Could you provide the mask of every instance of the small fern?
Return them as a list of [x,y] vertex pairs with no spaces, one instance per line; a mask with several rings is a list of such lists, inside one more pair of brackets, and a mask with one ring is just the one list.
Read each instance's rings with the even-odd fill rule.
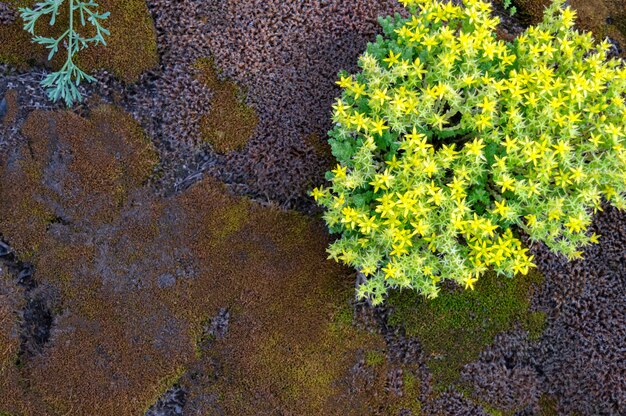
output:
[[[45,0],[36,4],[34,8],[19,8],[24,24],[24,29],[33,35],[33,42],[42,45],[49,49],[48,60],[52,59],[62,45],[67,51],[67,60],[61,69],[46,76],[41,83],[46,89],[49,99],[56,102],[60,99],[64,100],[67,106],[71,107],[73,103],[82,101],[82,97],[78,89],[81,81],[94,82],[95,78],[82,71],[73,61],[74,55],[92,44],[98,44],[107,45],[104,36],[111,33],[100,24],[109,16],[110,12],[100,13],[96,9],[100,6],[92,0],[68,0],[69,28],[57,37],[43,37],[35,34],[35,27],[40,18],[46,15],[50,15],[49,25],[54,25],[66,0]],[[90,37],[83,36],[75,28],[75,19],[80,20],[80,26],[85,27],[88,21],[95,30],[95,34]]]

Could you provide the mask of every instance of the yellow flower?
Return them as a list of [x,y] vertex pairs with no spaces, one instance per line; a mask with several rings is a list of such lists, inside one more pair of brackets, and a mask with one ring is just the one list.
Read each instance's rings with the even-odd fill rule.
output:
[[481,224],[480,228],[481,228],[482,232],[481,236],[483,237],[490,236],[488,237],[492,237],[494,236],[494,232],[498,227],[498,225],[494,225],[489,219],[485,219]]
[[347,167],[341,166],[339,163],[335,169],[331,171],[334,175],[334,179],[345,179],[347,175]]
[[474,284],[478,281],[478,277],[474,277],[470,274],[463,279],[463,283],[465,284],[465,289],[469,289],[474,290]]
[[335,82],[342,88],[347,88],[351,87],[352,83],[352,79],[351,76],[341,76],[339,81]]
[[515,179],[510,177],[507,175],[503,175],[501,180],[495,181],[497,182],[495,183],[501,187],[501,192],[505,192],[510,189],[513,193],[515,190]]
[[527,225],[531,227],[534,227],[537,223],[537,219],[536,215],[532,214],[529,214],[524,217],[527,221]]
[[490,127],[493,127],[492,121],[492,117],[490,115],[486,114],[483,113],[478,116],[476,121],[475,123],[479,130],[484,130]]
[[342,210],[343,217],[341,220],[342,223],[346,225],[346,227],[350,229],[354,229],[359,219],[359,213],[354,208],[350,207],[344,207]]
[[354,95],[355,100],[359,99],[362,96],[366,96],[367,94],[365,91],[366,86],[357,82],[355,82],[355,83],[348,87],[348,88]]
[[369,118],[366,117],[363,113],[357,112],[356,112],[354,116],[351,119],[351,123],[355,125],[356,129],[360,132],[361,130],[368,131],[369,123]]
[[432,36],[429,35],[425,36],[425,39],[423,39],[422,44],[423,45],[427,47],[428,52],[430,52],[433,46],[436,46],[439,42],[436,36]]
[[390,262],[391,263],[387,263],[386,267],[382,268],[382,272],[383,271],[385,275],[385,279],[390,278],[395,278],[400,274],[400,270],[397,266],[397,265],[393,264]]
[[576,17],[576,11],[572,9],[568,7],[564,9],[563,10],[561,15],[564,25],[571,27],[574,23],[574,21]]
[[415,58],[415,59],[410,69],[411,69],[411,76],[417,76],[417,78],[421,80],[422,79],[424,74],[427,72],[424,68],[423,64],[420,62],[419,58]]
[[385,88],[383,89],[376,89],[370,96],[370,102],[374,102],[373,103],[378,105],[382,105],[391,98],[387,95],[387,89]]
[[397,160],[397,159],[396,155],[393,155],[392,159],[388,161],[385,161],[385,164],[389,166],[390,169],[396,169],[400,167],[401,166],[401,162]]
[[482,108],[484,113],[490,113],[494,111],[495,111],[495,107],[497,103],[496,101],[491,101],[490,102],[489,97],[485,96],[482,103],[477,104],[477,106]]
[[360,218],[358,222],[358,223],[361,233],[368,235],[369,234],[378,228],[379,226],[377,222],[377,218],[374,216],[369,217],[365,216],[361,218]]
[[483,139],[479,139],[475,138],[471,143],[465,145],[465,149],[468,155],[472,155],[478,157],[482,157],[482,150],[485,146],[483,143]]
[[374,192],[378,192],[379,189],[388,190],[394,180],[394,176],[390,174],[389,169],[385,169],[383,173],[376,174],[373,181],[368,184],[374,186]]
[[327,196],[327,192],[320,186],[319,188],[315,187],[311,193],[312,198],[313,197],[315,201],[318,201],[319,199],[324,197]]
[[490,246],[488,244],[487,240],[477,240],[476,244],[472,245],[474,246],[470,246],[474,251],[474,256],[476,260],[481,260],[479,259],[484,258],[486,261],[489,257],[490,250]]
[[564,224],[569,230],[575,233],[581,232],[585,228],[588,221],[587,220],[584,216],[584,215],[580,214],[578,217],[569,216],[568,220],[570,220],[568,222]]
[[385,124],[385,120],[383,119],[379,119],[377,120],[372,122],[370,131],[376,133],[381,136],[383,135],[384,131],[389,129],[389,127]]
[[391,49],[387,58],[383,59],[384,62],[388,63],[388,68],[399,62],[399,59],[401,55],[401,53],[395,54],[394,53]]
[[501,201],[495,201],[495,205],[496,207],[492,212],[497,214],[505,218],[512,212],[511,208],[506,205],[506,200],[504,199]]

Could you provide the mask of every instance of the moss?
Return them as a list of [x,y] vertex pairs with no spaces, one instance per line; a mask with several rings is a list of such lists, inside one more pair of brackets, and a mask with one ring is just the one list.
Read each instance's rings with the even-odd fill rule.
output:
[[545,312],[537,311],[528,313],[525,317],[525,323],[524,328],[528,331],[530,339],[534,341],[538,340],[541,336],[546,328],[546,324],[547,316]]
[[[129,116],[112,107],[101,107],[86,118],[67,112],[33,112],[22,131],[26,139],[15,152],[21,157],[6,159],[0,167],[0,179],[26,184],[11,191],[0,187],[0,206],[6,214],[0,221],[0,228],[12,242],[20,240],[20,247],[30,248],[38,282],[58,294],[64,312],[55,319],[55,334],[41,355],[25,362],[23,368],[10,374],[11,388],[1,388],[0,395],[9,394],[21,403],[39,403],[50,411],[21,412],[41,416],[70,410],[77,415],[108,414],[123,415],[140,414],[184,369],[195,376],[192,383],[186,375],[179,380],[190,398],[215,397],[225,414],[249,415],[268,414],[393,414],[394,409],[419,407],[415,399],[419,387],[414,377],[401,398],[385,388],[388,374],[398,369],[388,359],[375,366],[356,366],[366,351],[385,351],[383,336],[353,327],[350,300],[354,293],[354,274],[327,259],[329,237],[322,223],[297,213],[261,206],[227,193],[225,186],[208,176],[183,193],[166,198],[158,196],[145,183],[156,162],[153,148]],[[230,311],[227,336],[212,341],[210,349],[198,353],[199,328],[222,307]],[[30,201],[40,201],[40,211],[64,217],[67,221],[33,221]],[[28,226],[28,220],[35,223],[33,232],[10,228],[11,223]],[[171,275],[171,284],[159,285],[161,275]],[[29,387],[19,386],[25,378]]]
[[365,357],[365,359],[366,365],[371,366],[377,366],[381,365],[385,362],[386,358],[385,354],[379,351],[367,351]]
[[520,15],[529,19],[528,23],[533,25],[537,24],[542,21],[545,8],[549,6],[552,2],[552,0],[513,0],[512,4],[513,3],[516,7]]
[[415,374],[409,371],[405,371],[402,378],[403,382],[403,395],[402,406],[411,410],[413,416],[417,416],[421,414],[421,403],[417,399],[420,393],[420,385]]
[[[77,55],[76,62],[82,69],[89,72],[99,68],[108,70],[122,80],[128,82],[135,82],[141,73],[158,65],[158,58],[155,29],[145,1],[139,0],[99,0],[102,10],[110,11],[111,14],[104,24],[112,34],[106,39],[107,46],[91,46]],[[8,63],[22,69],[35,65],[48,65],[46,49],[40,45],[33,44],[29,34],[22,29],[22,22],[20,18],[8,25],[0,25],[0,62]],[[66,12],[58,20],[54,27],[49,27],[44,18],[37,29],[37,33],[46,36],[54,36],[62,32],[67,24]],[[15,8],[27,6],[32,7],[38,0],[11,0],[7,2]],[[61,50],[51,63],[52,68],[57,69],[64,63],[66,56]]]
[[181,378],[184,374],[186,370],[183,366],[179,367],[171,374],[164,376],[160,382],[155,386],[155,390],[152,398],[147,401],[141,414],[145,414],[150,408],[152,406],[171,388],[178,383]]
[[[84,119],[70,112],[49,113],[38,111],[32,112],[24,122],[22,133],[28,138],[29,146],[16,151],[16,161],[9,165],[4,161],[0,161],[0,173],[5,180],[20,183],[20,187],[0,187],[0,208],[13,211],[14,215],[0,218],[0,229],[23,260],[29,260],[40,251],[50,224],[60,220],[71,222],[85,217],[93,221],[95,225],[111,221],[119,212],[120,207],[129,196],[130,189],[144,182],[153,170],[157,162],[156,151],[136,122],[131,116],[112,106],[101,106],[94,109],[90,119]],[[57,185],[46,183],[44,172],[56,169],[67,169],[67,174],[77,175],[60,180]],[[64,217],[59,219],[55,203],[65,208],[61,210]],[[53,128],[57,134],[52,142],[48,134]]]
[[18,100],[18,94],[16,90],[10,89],[5,94],[6,103],[7,109],[6,113],[2,119],[2,125],[5,127],[10,126],[15,120],[17,116],[19,103]]
[[391,325],[404,327],[408,335],[418,337],[422,344],[427,355],[427,363],[433,373],[436,385],[443,387],[455,381],[464,365],[475,360],[481,350],[491,343],[497,333],[511,329],[517,323],[537,336],[542,326],[540,315],[529,312],[529,296],[534,284],[540,283],[542,278],[535,270],[527,275],[509,279],[488,273],[480,279],[474,291],[458,289],[451,289],[433,300],[427,300],[410,292],[396,292],[391,295],[388,302],[394,310],[389,319]]
[[201,118],[201,129],[204,139],[209,142],[217,153],[225,153],[244,148],[254,132],[258,122],[258,118],[254,110],[245,104],[245,94],[232,80],[221,81],[212,61],[208,59],[199,59],[196,65],[200,72],[200,79],[214,92],[209,112]]
[[558,402],[554,397],[544,394],[539,398],[539,411],[538,416],[558,416]]

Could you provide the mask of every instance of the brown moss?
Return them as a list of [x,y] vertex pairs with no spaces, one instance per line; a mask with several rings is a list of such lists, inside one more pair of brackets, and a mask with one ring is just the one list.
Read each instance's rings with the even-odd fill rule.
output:
[[11,163],[0,161],[0,172],[7,182],[18,186],[0,186],[0,208],[15,213],[10,219],[4,216],[0,219],[0,228],[5,236],[24,259],[40,249],[47,229],[52,222],[80,222],[88,219],[98,223],[109,222],[118,214],[121,206],[129,196],[129,191],[142,183],[152,171],[156,161],[156,152],[132,117],[111,106],[102,106],[94,110],[90,121],[69,112],[48,113],[37,111],[30,114],[24,124],[22,132],[28,140],[29,146],[16,150]]
[[200,78],[214,93],[209,112],[201,118],[201,129],[204,139],[210,142],[217,153],[225,153],[235,150],[240,150],[245,146],[252,135],[258,123],[258,118],[253,109],[245,104],[245,95],[235,83],[229,80],[221,81],[218,76],[212,61],[205,59],[197,61],[196,67],[201,71]]
[[[13,178],[28,186],[14,187],[10,196],[3,187],[1,200],[7,214],[0,226],[9,240],[31,250],[39,284],[56,289],[63,313],[56,318],[52,336],[43,353],[25,363],[22,373],[30,385],[10,391],[21,401],[30,404],[29,394],[37,397],[51,415],[70,412],[74,415],[113,414],[123,416],[141,413],[183,369],[193,369],[194,381],[185,381],[191,404],[193,398],[216,397],[226,415],[301,414],[348,415],[383,414],[406,400],[384,390],[393,364],[386,361],[355,374],[355,367],[368,351],[385,351],[382,336],[353,328],[349,302],[353,294],[353,275],[325,257],[328,238],[323,225],[302,215],[259,206],[247,200],[228,195],[224,186],[208,177],[179,196],[160,198],[142,183],[154,164],[153,150],[127,116],[112,107],[100,107],[87,120],[67,112],[34,112],[23,129],[30,145],[16,151],[20,158],[6,158],[0,171],[0,179]],[[230,318],[228,333],[199,354],[196,345],[202,325],[221,308],[229,308]],[[39,222],[26,202],[39,201],[41,211],[57,219]],[[25,225],[34,218],[36,232],[25,232],[11,224]],[[211,414],[211,408],[199,407],[199,414]],[[17,374],[11,382],[19,386]]]
[[18,319],[23,297],[22,292],[13,282],[11,282],[4,271],[0,268],[0,380],[6,380],[5,374],[14,364],[20,347],[19,332],[19,324]]
[[306,145],[313,149],[317,157],[324,161],[326,166],[330,167],[335,159],[332,154],[331,148],[327,140],[314,133],[305,137],[304,141]]
[[518,10],[522,15],[526,15],[530,20],[530,24],[535,25],[542,21],[543,19],[544,10],[552,3],[552,0],[515,0],[514,2]]
[[[101,9],[112,13],[103,25],[112,33],[106,40],[107,46],[91,46],[77,55],[76,62],[82,69],[89,72],[99,68],[105,69],[127,82],[135,82],[141,73],[156,66],[158,61],[155,29],[145,2],[141,0],[100,0]],[[47,51],[43,46],[32,43],[29,34],[22,29],[23,22],[20,18],[8,25],[0,25],[0,61],[8,63],[23,69],[34,64],[47,65]],[[54,36],[64,31],[67,24],[67,13],[63,13],[57,21],[54,27],[49,27],[48,22],[44,17],[38,25],[36,33],[45,36]],[[31,7],[38,1],[34,0],[11,0],[7,2],[16,9],[20,7]],[[66,54],[60,50],[51,63],[52,68],[57,69],[65,62]]]
[[626,57],[626,0],[570,0],[569,5],[577,11],[578,17],[576,21],[578,28],[588,31],[591,31],[597,40],[602,40],[609,37],[618,42],[621,46],[623,52],[621,57]]
[[39,405],[37,398],[22,388],[27,382],[16,364],[20,347],[20,311],[24,305],[24,296],[23,289],[16,285],[13,277],[0,268],[0,399],[0,415],[48,415]]
[[10,89],[5,94],[6,103],[7,109],[6,113],[2,119],[2,126],[6,127],[12,124],[15,120],[17,116],[19,103],[18,100],[18,94],[16,90]]

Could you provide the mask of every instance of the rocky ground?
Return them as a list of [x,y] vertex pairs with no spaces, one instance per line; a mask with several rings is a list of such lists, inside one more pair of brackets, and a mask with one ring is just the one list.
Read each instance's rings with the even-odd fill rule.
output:
[[[530,246],[539,263],[538,274],[505,282],[488,277],[470,295],[450,286],[443,300],[430,303],[406,293],[394,293],[385,307],[375,309],[353,302],[354,273],[326,260],[325,248],[330,238],[306,192],[321,180],[332,159],[324,137],[330,126],[330,106],[338,91],[334,81],[339,69],[356,70],[355,60],[378,31],[376,17],[403,11],[395,0],[313,0],[301,2],[242,0],[104,0],[100,3],[112,13],[109,23],[114,37],[107,48],[81,57],[84,66],[95,71],[99,82],[84,88],[87,100],[70,112],[48,101],[37,83],[50,68],[40,50],[30,44],[16,17],[15,6],[29,2],[13,0],[0,3],[0,229],[0,415],[398,415],[626,415],[626,214],[607,207],[592,224],[602,241],[585,252],[585,260],[567,263],[539,245]],[[626,6],[623,0],[575,1],[582,27],[613,39],[616,55],[623,54]],[[513,17],[496,1],[495,12],[504,20],[498,35],[509,40],[538,18],[543,1],[519,0]]]

